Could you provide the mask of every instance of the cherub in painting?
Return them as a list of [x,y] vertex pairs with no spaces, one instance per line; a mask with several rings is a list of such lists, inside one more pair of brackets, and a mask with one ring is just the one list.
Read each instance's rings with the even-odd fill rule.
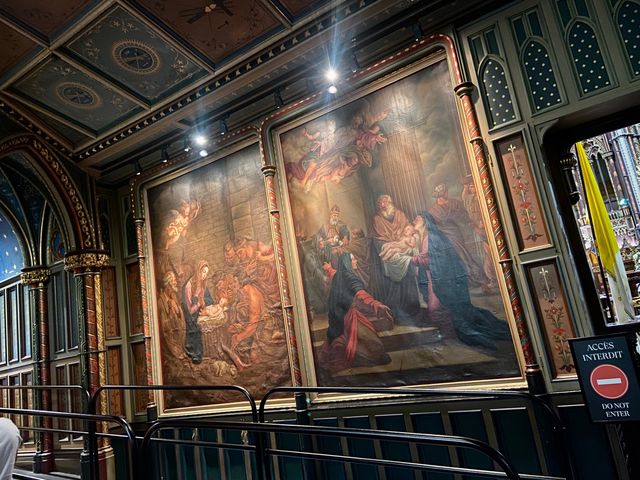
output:
[[371,167],[375,148],[386,141],[379,122],[386,118],[388,114],[386,110],[372,115],[366,102],[361,109],[354,114],[348,125],[338,126],[335,120],[330,119],[316,131],[312,133],[305,127],[302,134],[310,141],[302,158],[297,162],[288,163],[286,168],[289,179],[296,178],[305,190],[309,191],[316,184],[328,181],[338,184],[361,166]]
[[197,200],[182,200],[179,210],[170,210],[171,219],[170,220],[164,229],[165,237],[165,249],[168,249],[180,239],[185,237],[187,233],[187,228],[190,224],[197,216],[200,210],[200,202]]

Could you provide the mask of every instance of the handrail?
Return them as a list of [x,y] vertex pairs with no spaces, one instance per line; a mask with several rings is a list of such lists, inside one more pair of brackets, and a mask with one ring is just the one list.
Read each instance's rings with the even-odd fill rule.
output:
[[46,391],[50,390],[52,391],[61,390],[78,391],[84,394],[85,399],[87,405],[90,400],[90,394],[85,388],[80,385],[0,385],[0,390],[35,390]]
[[282,392],[301,393],[342,393],[365,394],[404,395],[410,395],[418,397],[455,396],[466,397],[523,398],[531,401],[539,406],[550,415],[555,427],[559,430],[564,430],[564,425],[558,414],[543,400],[537,396],[524,392],[489,390],[463,390],[441,389],[404,388],[386,387],[322,387],[318,386],[302,387],[275,387],[266,392],[260,401],[259,412],[259,420],[264,423],[264,414],[267,401],[271,395]]
[[259,412],[259,421],[264,423],[266,405],[269,398],[274,394],[283,392],[298,393],[342,393],[363,394],[410,395],[416,397],[439,397],[450,396],[481,398],[499,398],[524,399],[541,408],[549,417],[558,436],[557,438],[563,451],[563,455],[567,464],[564,472],[568,480],[573,480],[575,476],[571,452],[568,446],[566,428],[558,413],[545,401],[540,397],[527,392],[492,390],[464,390],[379,387],[323,387],[319,386],[301,387],[284,387],[275,387],[266,392],[260,401]]
[[[120,417],[116,416],[54,411],[30,409],[6,408],[0,406],[0,413],[11,415],[24,415],[36,417],[44,417],[74,419],[81,420],[91,424],[98,422],[111,422],[116,423],[121,426],[125,434],[127,441],[129,476],[131,480],[135,478],[133,474],[134,465],[133,460],[135,456],[136,448],[136,438],[132,428],[127,421]],[[90,469],[90,475],[91,479],[98,480],[94,475],[93,469]],[[91,432],[87,431],[77,432],[90,436]],[[47,431],[55,432],[59,429],[52,428]],[[22,427],[22,429],[33,429],[30,427]],[[108,436],[106,433],[100,436]]]
[[234,391],[239,393],[244,397],[250,405],[251,409],[252,418],[254,422],[258,422],[258,412],[256,402],[248,390],[243,387],[235,385],[104,385],[97,388],[90,397],[88,405],[90,413],[94,413],[99,395],[104,391],[111,390],[136,391],[167,391],[171,390],[178,391]]
[[[252,431],[260,433],[267,433],[274,432],[356,438],[392,441],[396,442],[403,441],[421,444],[428,444],[459,448],[467,448],[479,451],[489,457],[501,468],[508,479],[517,480],[521,478],[515,469],[501,453],[482,441],[466,437],[408,432],[403,432],[401,437],[393,431],[299,425],[292,425],[269,423],[234,422],[212,421],[204,419],[194,420],[182,419],[157,420],[149,428],[145,434],[139,452],[142,458],[147,457],[147,450],[153,440],[152,436],[159,430],[169,428],[201,428],[206,427],[220,429],[230,429]],[[434,470],[433,465],[416,462],[408,462],[360,457],[347,457],[339,455],[323,454],[323,459],[329,459],[335,461],[373,463],[380,465],[419,469],[424,470]],[[486,476],[490,474],[496,475],[496,472],[484,471],[459,467],[440,466],[436,466],[435,470]],[[295,451],[264,448],[267,455],[309,458],[317,454]],[[201,442],[202,445],[218,446],[218,442]],[[270,469],[266,463],[258,468]]]

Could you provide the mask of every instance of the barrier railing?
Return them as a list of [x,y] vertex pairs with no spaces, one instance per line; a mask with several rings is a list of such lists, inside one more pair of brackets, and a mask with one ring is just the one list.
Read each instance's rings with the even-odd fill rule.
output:
[[[85,430],[66,429],[56,428],[44,428],[29,426],[20,426],[20,430],[26,430],[42,432],[63,433],[81,435],[89,437],[96,436],[110,438],[125,438],[127,445],[127,463],[129,471],[129,480],[135,480],[133,474],[135,465],[134,460],[136,457],[136,437],[131,427],[127,421],[118,416],[87,414],[83,413],[67,412],[61,412],[45,410],[24,409],[14,408],[4,408],[0,407],[0,414],[29,416],[36,418],[59,418],[83,421],[87,425],[94,424],[93,434],[89,429]],[[105,422],[118,424],[122,428],[124,435],[111,434],[105,433],[96,433],[95,426],[99,422]],[[99,476],[95,474],[96,470],[92,468],[90,471],[90,480],[98,480]],[[89,457],[94,461],[97,461],[97,455]],[[92,443],[90,439],[88,443]]]
[[[256,457],[257,473],[260,478],[266,478],[271,469],[271,456],[370,464],[388,467],[408,468],[432,472],[461,474],[485,477],[507,478],[511,480],[518,480],[522,478],[504,456],[484,442],[466,437],[419,433],[402,432],[400,437],[397,432],[390,431],[299,425],[288,425],[269,423],[235,422],[215,421],[204,419],[171,419],[156,421],[147,429],[139,451],[141,458],[149,458],[151,445],[156,440],[165,440],[152,437],[161,429],[190,428],[210,428],[254,432],[258,434],[281,433],[291,433],[299,435],[327,436],[362,439],[410,442],[418,444],[472,449],[481,453],[488,457],[500,467],[503,471],[495,471],[440,465],[375,458],[308,452],[265,447],[262,464]],[[258,453],[256,445],[231,445],[220,442],[214,442],[179,440],[170,440],[171,444],[181,444],[212,448],[228,448]],[[143,470],[138,472],[141,478],[151,478],[151,471],[142,464]],[[545,478],[543,477],[526,476],[526,478]]]
[[[272,457],[288,457],[302,459],[306,479],[313,479],[313,473],[306,477],[307,468],[318,460],[370,464],[386,467],[414,468],[427,471],[501,478],[544,479],[560,478],[542,475],[519,474],[502,454],[486,443],[470,438],[422,433],[318,426],[314,425],[288,425],[265,422],[266,407],[270,398],[277,394],[293,393],[296,399],[296,412],[298,423],[304,423],[302,416],[308,416],[306,393],[333,394],[380,394],[385,396],[400,395],[410,397],[441,397],[460,399],[510,399],[527,400],[533,407],[533,419],[537,422],[536,408],[548,415],[554,431],[561,434],[560,441],[567,457],[570,453],[565,440],[565,427],[557,412],[541,399],[527,393],[508,391],[479,391],[431,389],[345,387],[278,387],[268,391],[258,405],[247,390],[238,386],[222,386],[148,385],[144,386],[106,385],[99,388],[91,395],[82,386],[54,385],[50,386],[1,386],[0,390],[65,390],[81,392],[86,402],[87,413],[10,408],[0,408],[0,414],[31,416],[35,418],[61,418],[84,421],[86,427],[84,431],[56,428],[22,427],[35,432],[51,432],[83,435],[88,446],[89,479],[99,479],[97,437],[126,439],[129,478],[151,478],[145,469],[153,463],[144,458],[152,443],[164,443],[246,451],[255,454],[258,480],[271,480]],[[249,406],[251,422],[226,421],[209,417],[154,420],[144,436],[136,438],[130,425],[122,417],[95,414],[99,395],[108,390],[144,391],[233,391],[242,396]],[[438,445],[456,448],[467,448],[479,451],[490,458],[502,470],[498,472],[452,465],[438,465],[416,462],[354,456],[345,451],[338,454],[316,453],[303,442],[301,451],[272,448],[268,437],[271,433],[288,433],[303,438],[325,436]],[[242,444],[196,440],[157,438],[153,436],[159,431],[172,428],[208,428],[251,432],[250,443]],[[117,423],[123,430],[123,435],[96,432],[97,422]],[[572,479],[571,460],[565,478]],[[138,452],[136,440],[143,441]]]
[[[259,422],[265,422],[265,411],[269,398],[278,393],[293,393],[296,398],[296,411],[300,417],[301,409],[306,403],[306,393],[331,394],[352,394],[369,395],[378,394],[386,396],[398,396],[419,398],[424,397],[440,397],[468,399],[507,399],[524,400],[544,412],[551,422],[556,436],[556,440],[559,444],[563,454],[559,456],[563,459],[563,475],[568,480],[575,479],[574,468],[567,439],[566,427],[558,414],[546,401],[539,397],[525,392],[486,390],[417,389],[411,388],[354,387],[276,387],[269,390],[260,401],[259,412]],[[537,408],[533,408],[534,419],[538,422]],[[305,395],[304,401],[299,395]]]

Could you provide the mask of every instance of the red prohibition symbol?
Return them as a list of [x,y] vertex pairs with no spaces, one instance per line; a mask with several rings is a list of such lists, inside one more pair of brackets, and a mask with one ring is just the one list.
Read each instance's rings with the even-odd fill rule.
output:
[[595,367],[590,376],[590,384],[595,392],[602,397],[613,400],[621,397],[625,395],[629,387],[629,383],[627,375],[619,367],[609,364],[603,364]]

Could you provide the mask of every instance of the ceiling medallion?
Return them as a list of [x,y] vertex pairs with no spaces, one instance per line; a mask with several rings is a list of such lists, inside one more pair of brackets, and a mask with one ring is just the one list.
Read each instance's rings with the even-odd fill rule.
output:
[[117,64],[126,70],[139,74],[150,74],[156,72],[160,65],[160,58],[154,49],[149,45],[143,42],[135,40],[124,40],[115,43],[112,49],[112,54],[113,58]]
[[93,109],[101,105],[101,100],[97,93],[87,86],[76,82],[62,82],[56,86],[56,90],[57,96],[66,103],[77,108]]

